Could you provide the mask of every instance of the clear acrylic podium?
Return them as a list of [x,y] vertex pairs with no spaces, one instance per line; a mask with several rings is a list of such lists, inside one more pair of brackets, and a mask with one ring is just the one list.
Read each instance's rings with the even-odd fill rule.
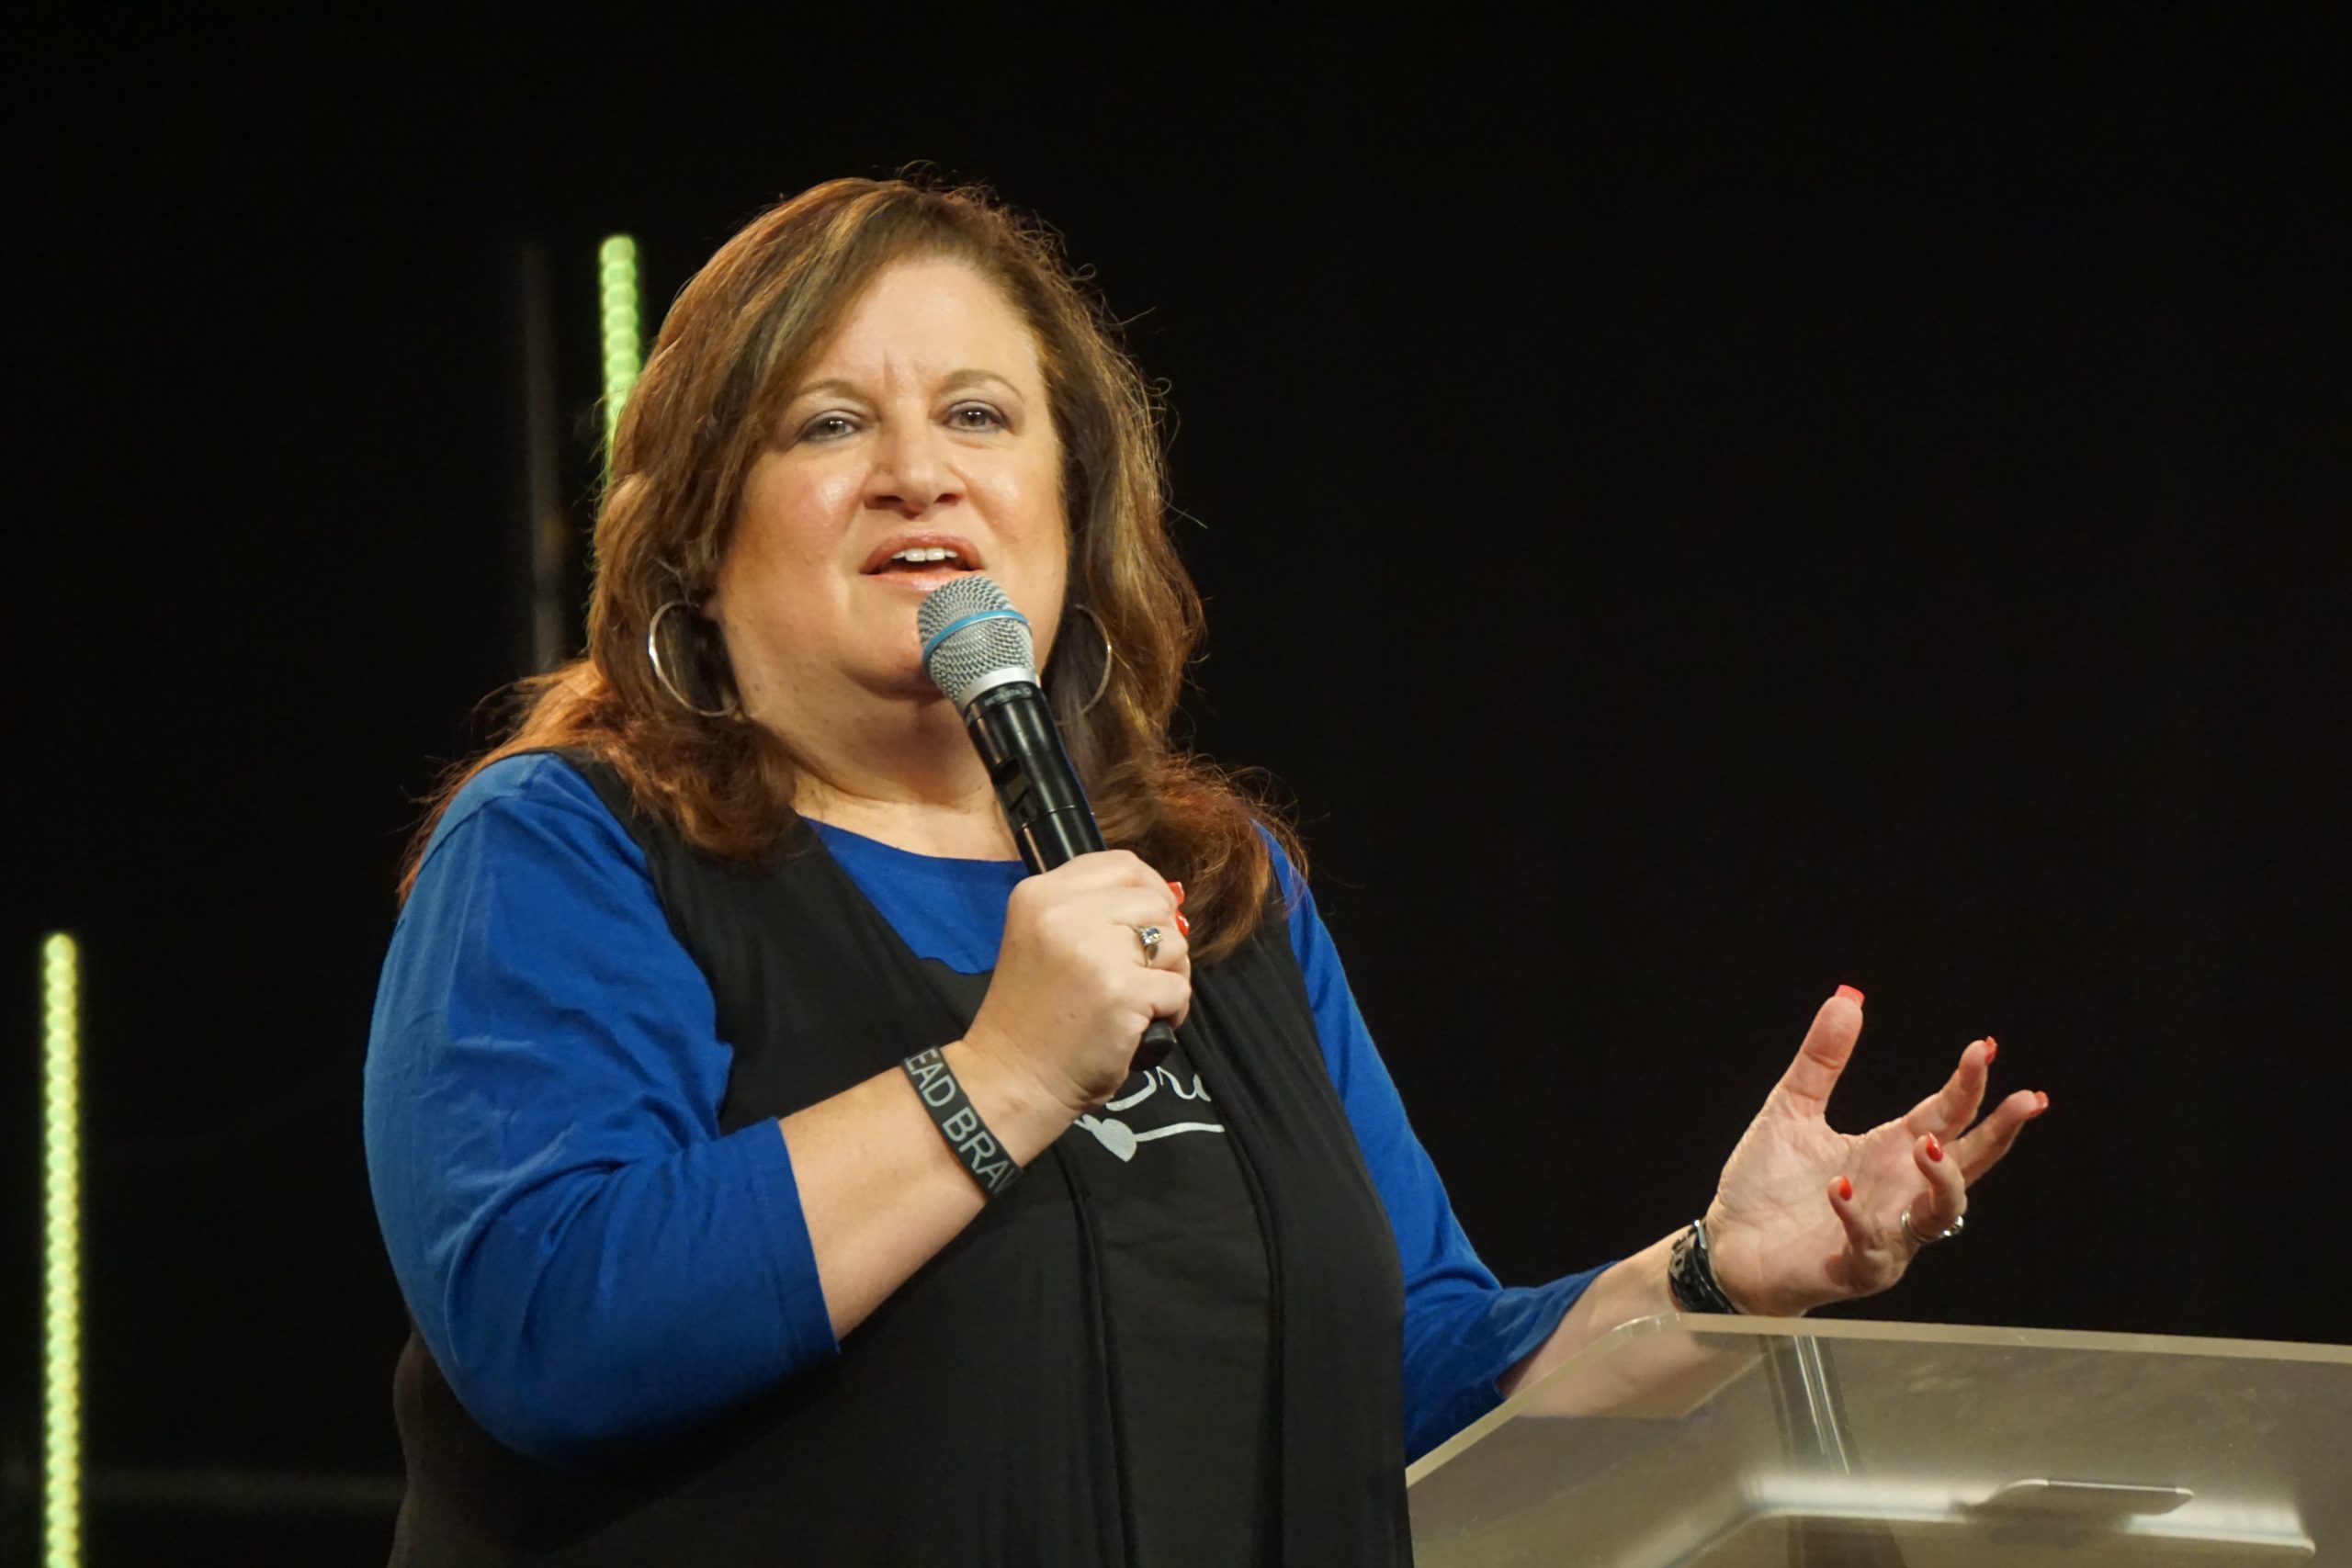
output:
[[2352,1563],[2352,1348],[2329,1346],[1848,1321],[1781,1320],[1690,1314],[1645,1319],[1619,1329],[1422,1459],[1407,1474],[1419,1568],[1589,1564],[1619,1568],[2201,1568]]

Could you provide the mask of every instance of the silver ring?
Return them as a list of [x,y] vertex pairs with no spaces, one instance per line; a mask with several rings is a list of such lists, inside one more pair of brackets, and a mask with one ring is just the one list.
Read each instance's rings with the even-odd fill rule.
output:
[[1146,967],[1153,966],[1163,937],[1162,930],[1155,924],[1134,928],[1135,933],[1141,946]]
[[1965,1226],[1965,1214],[1957,1215],[1950,1226],[1931,1236],[1924,1236],[1913,1227],[1910,1210],[1906,1207],[1900,1218],[1901,1228],[1905,1236],[1917,1247],[1923,1248],[1930,1245],[1951,1239],[1961,1235]]

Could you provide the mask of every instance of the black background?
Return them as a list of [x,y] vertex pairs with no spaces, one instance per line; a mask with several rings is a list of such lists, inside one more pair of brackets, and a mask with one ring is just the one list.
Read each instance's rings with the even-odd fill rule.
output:
[[[1976,1198],[1969,1236],[1862,1313],[1920,1319],[2324,1340],[2352,1338],[2314,1258],[2340,1251],[2347,934],[2343,814],[2352,339],[2342,13],[2280,8],[1685,13],[1544,31],[1195,24],[1180,37],[965,12],[853,32],[787,12],[534,31],[499,20],[318,33],[120,18],[17,50],[10,750],[21,788],[8,853],[0,1318],[12,1547],[28,1543],[38,1419],[36,943],[50,927],[80,932],[87,962],[89,1464],[392,1474],[388,1374],[404,1325],[366,1200],[356,1082],[401,841],[437,766],[490,733],[477,701],[519,671],[505,261],[528,238],[557,260],[582,523],[592,475],[594,241],[627,229],[645,251],[650,317],[729,231],[779,193],[926,158],[1048,218],[1099,281],[1176,410],[1175,494],[1213,630],[1186,721],[1201,748],[1282,780],[1363,1007],[1472,1235],[1505,1278],[1535,1279],[1634,1248],[1689,1217],[1822,996],[1842,980],[1868,989],[1870,1027],[1835,1111],[1856,1126],[1904,1109],[1975,1034],[2000,1034],[1999,1085],[2045,1088],[2054,1108]],[[379,1561],[389,1525],[94,1504],[92,1560]]]

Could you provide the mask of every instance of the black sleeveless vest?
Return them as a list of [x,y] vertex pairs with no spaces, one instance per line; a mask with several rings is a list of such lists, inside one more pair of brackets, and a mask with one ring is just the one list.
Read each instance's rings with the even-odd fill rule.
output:
[[[793,1379],[692,1437],[586,1475],[540,1463],[497,1442],[467,1413],[413,1332],[395,1372],[395,1404],[408,1472],[393,1564],[1002,1564],[1035,1568],[1129,1564],[1115,1419],[1118,1367],[1098,1292],[1098,1235],[1073,1164],[1054,1148],[849,1336],[835,1364]],[[1214,1092],[1259,1213],[1272,1293],[1273,1438],[1261,1556],[1290,1565],[1408,1563],[1401,1404],[1402,1281],[1393,1238],[1325,1066],[1286,926],[1276,909],[1241,951],[1198,972],[1182,1043]],[[925,979],[917,959],[804,825],[763,865],[717,862],[634,810],[616,775],[588,757],[566,753],[643,847],[672,929],[709,981],[734,1063],[719,1121],[725,1132],[789,1114],[890,1068],[910,1053],[959,1037],[969,1020]]]

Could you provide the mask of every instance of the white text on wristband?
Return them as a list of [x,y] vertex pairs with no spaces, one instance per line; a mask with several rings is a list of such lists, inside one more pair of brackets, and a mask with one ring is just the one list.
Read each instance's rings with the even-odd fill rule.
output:
[[924,1106],[949,1145],[984,1191],[993,1198],[1012,1183],[1022,1172],[983,1122],[937,1047],[907,1057],[902,1065]]

